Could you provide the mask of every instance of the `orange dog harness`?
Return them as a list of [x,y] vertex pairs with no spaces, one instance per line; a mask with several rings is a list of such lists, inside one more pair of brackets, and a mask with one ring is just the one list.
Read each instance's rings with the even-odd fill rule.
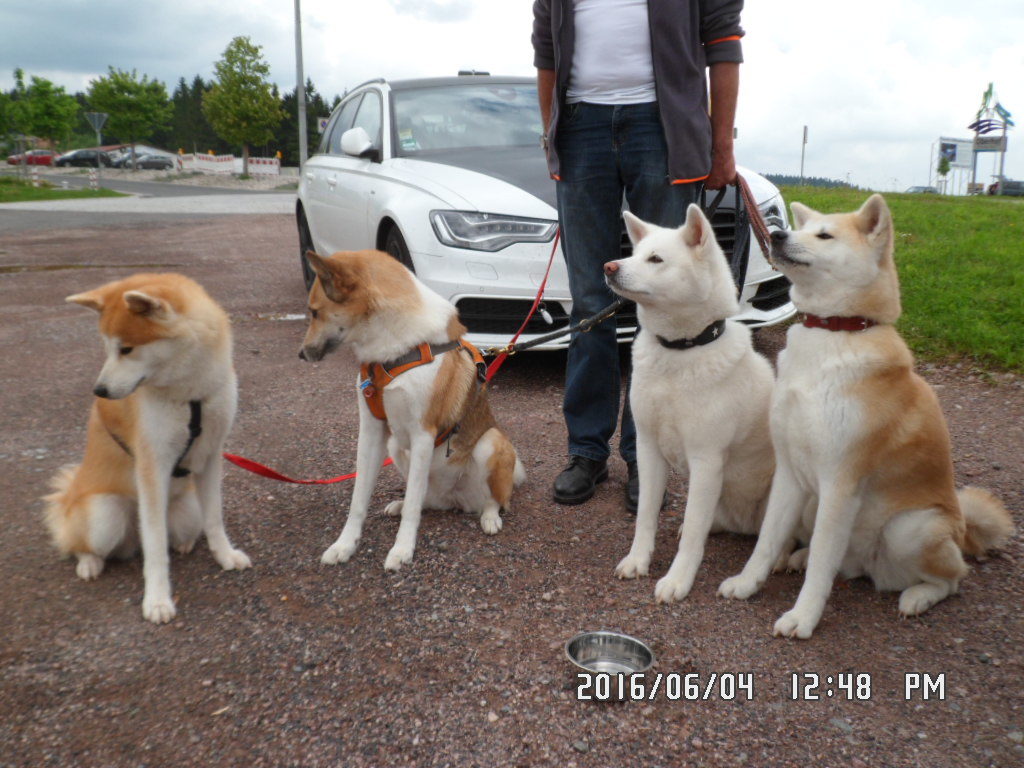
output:
[[[486,382],[486,365],[480,351],[473,345],[461,338],[438,345],[423,343],[397,359],[383,363],[362,364],[360,370],[361,381],[359,385],[371,412],[377,419],[387,421],[383,401],[383,392],[385,387],[398,376],[407,371],[419,366],[431,363],[438,356],[448,351],[457,349],[469,353],[477,367],[478,379],[482,384]],[[439,445],[453,430],[448,430],[439,437]]]

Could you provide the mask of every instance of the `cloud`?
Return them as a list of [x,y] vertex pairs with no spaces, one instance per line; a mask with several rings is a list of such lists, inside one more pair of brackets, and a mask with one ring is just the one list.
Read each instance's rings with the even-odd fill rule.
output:
[[473,0],[387,0],[388,4],[400,15],[408,15],[423,21],[444,23],[465,21],[473,15]]

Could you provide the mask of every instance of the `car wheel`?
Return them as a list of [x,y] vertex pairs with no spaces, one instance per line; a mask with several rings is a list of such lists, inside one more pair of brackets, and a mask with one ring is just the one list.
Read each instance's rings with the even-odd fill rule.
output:
[[306,252],[310,250],[315,250],[306,219],[304,213],[300,212],[298,216],[299,254],[304,283],[307,291],[310,290],[316,277],[305,256]]
[[409,250],[397,226],[392,225],[389,230],[385,242],[385,251],[415,274],[415,271]]

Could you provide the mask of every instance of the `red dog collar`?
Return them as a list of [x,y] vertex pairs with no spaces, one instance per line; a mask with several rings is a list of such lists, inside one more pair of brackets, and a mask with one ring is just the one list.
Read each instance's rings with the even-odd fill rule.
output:
[[805,314],[802,321],[804,326],[810,328],[820,328],[832,331],[862,331],[876,325],[877,322],[861,316],[848,317],[838,316],[821,317],[813,314]]

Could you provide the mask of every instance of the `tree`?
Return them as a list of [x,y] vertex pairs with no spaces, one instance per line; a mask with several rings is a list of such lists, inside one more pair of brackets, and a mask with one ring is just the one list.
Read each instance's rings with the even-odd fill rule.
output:
[[284,116],[279,101],[273,94],[268,82],[269,66],[262,58],[262,47],[253,44],[248,37],[240,36],[232,40],[215,66],[216,81],[203,99],[203,111],[218,135],[230,143],[241,145],[243,152],[243,175],[248,173],[249,146],[264,144],[271,140],[278,125]]
[[158,130],[168,126],[172,110],[164,84],[158,80],[149,80],[145,74],[140,81],[134,69],[130,73],[110,67],[107,76],[91,81],[88,98],[93,110],[108,113],[107,130],[131,144],[133,156],[136,142],[148,139]]
[[[276,133],[283,156],[282,164],[299,165],[298,136],[297,94],[297,88],[283,95],[282,105],[285,116]],[[307,78],[305,88],[307,130],[312,152],[320,139],[317,122],[320,117],[325,117],[331,114],[332,108],[316,90],[311,80]]]
[[951,168],[951,164],[949,158],[943,154],[939,160],[936,171],[937,170],[938,175],[942,177],[942,183],[943,191],[945,191],[945,187],[946,177]]
[[67,94],[63,88],[44,78],[33,76],[27,92],[27,105],[29,132],[38,137],[47,140],[53,144],[67,137],[73,128],[78,112],[78,105],[73,96]]

